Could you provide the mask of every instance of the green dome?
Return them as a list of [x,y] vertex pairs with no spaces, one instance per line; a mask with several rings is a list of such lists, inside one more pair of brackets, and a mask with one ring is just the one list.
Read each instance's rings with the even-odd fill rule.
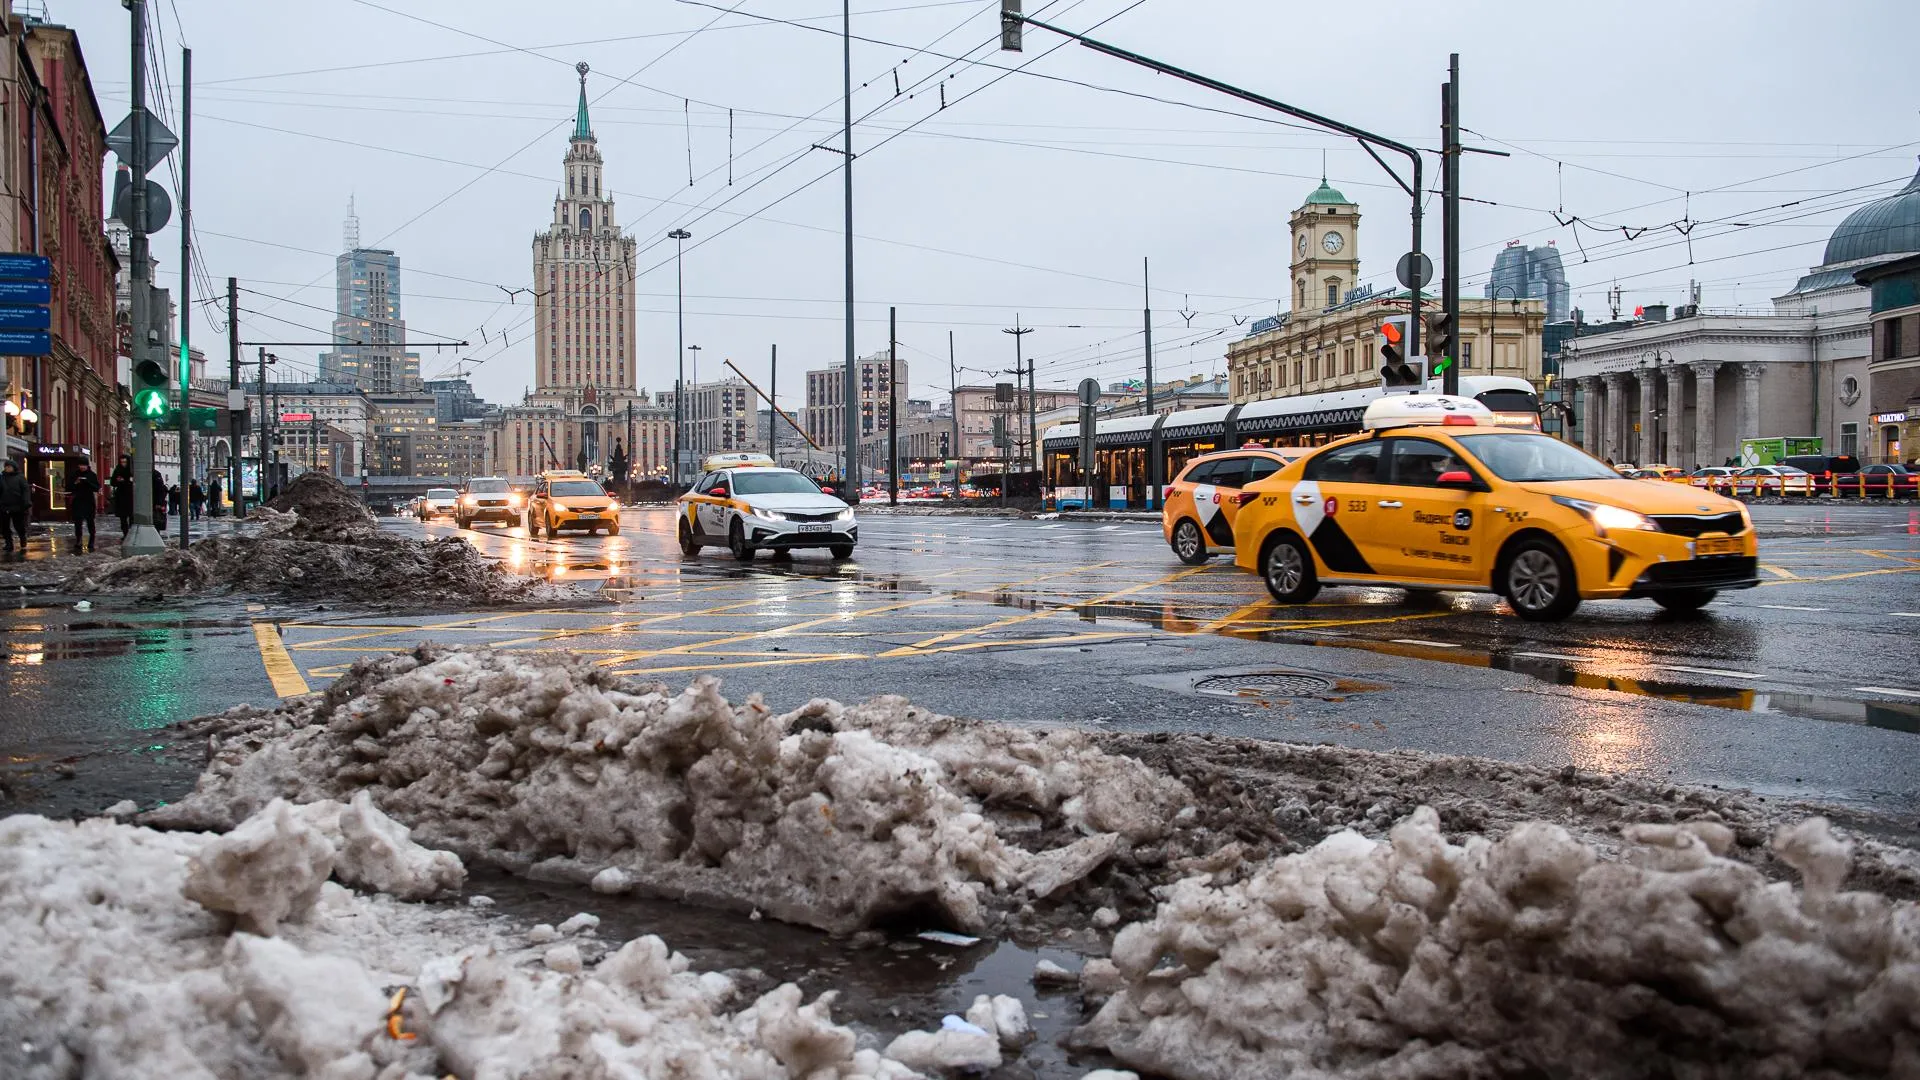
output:
[[1324,178],[1319,187],[1307,197],[1304,205],[1321,205],[1328,204],[1351,205],[1348,199],[1338,191],[1331,188]]
[[1821,264],[1832,265],[1920,251],[1920,173],[1899,193],[1859,208],[1847,216],[1832,233]]

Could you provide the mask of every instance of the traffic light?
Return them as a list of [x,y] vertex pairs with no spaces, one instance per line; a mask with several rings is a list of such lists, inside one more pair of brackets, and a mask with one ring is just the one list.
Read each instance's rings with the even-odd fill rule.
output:
[[1382,387],[1386,392],[1417,393],[1424,391],[1426,379],[1426,363],[1424,358],[1409,358],[1405,352],[1411,317],[1406,315],[1389,316],[1381,322],[1379,331],[1381,342],[1380,352],[1383,359],[1381,370]]
[[1022,52],[1022,41],[1021,0],[1001,0],[1001,26],[1002,30],[1001,51]]
[[1426,354],[1430,357],[1445,359],[1453,357],[1455,347],[1453,322],[1447,313],[1443,311],[1430,316],[1426,321],[1427,333],[1424,343]]
[[135,417],[153,423],[161,420],[169,413],[171,406],[171,380],[167,363],[149,357],[133,365],[133,381],[132,412]]

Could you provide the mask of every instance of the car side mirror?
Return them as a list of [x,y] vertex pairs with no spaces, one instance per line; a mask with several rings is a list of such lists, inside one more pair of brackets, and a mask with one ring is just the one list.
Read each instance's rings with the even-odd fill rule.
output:
[[1470,472],[1463,470],[1450,470],[1440,474],[1435,481],[1437,487],[1452,489],[1472,491],[1481,489],[1481,485]]
[[830,486],[822,486],[820,489],[823,494],[832,495],[836,494],[835,489]]

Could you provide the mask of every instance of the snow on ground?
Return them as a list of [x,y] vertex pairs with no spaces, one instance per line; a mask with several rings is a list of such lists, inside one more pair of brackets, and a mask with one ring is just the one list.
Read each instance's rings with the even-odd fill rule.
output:
[[[429,906],[358,894],[329,881],[309,890],[312,870],[335,854],[311,808],[276,803],[226,836],[160,832],[98,818],[74,824],[25,815],[0,820],[0,935],[7,943],[7,963],[0,966],[0,1075],[13,1080],[320,1077],[329,1080],[419,1080],[446,1076],[566,1080],[645,1076],[843,1079],[913,1076],[830,1021],[830,994],[808,1004],[790,983],[748,1002],[725,975],[693,972],[656,937],[641,937],[611,951],[589,937],[551,948],[505,937],[498,926],[457,907]],[[269,938],[234,928],[233,906],[256,911],[273,896],[285,911]],[[203,892],[233,903],[218,911],[186,898],[197,875]],[[291,868],[296,880],[277,882],[267,870]]]
[[1630,827],[1625,861],[1610,861],[1553,825],[1525,823],[1497,841],[1447,842],[1434,810],[1422,807],[1393,828],[1384,843],[1343,831],[1304,852],[1272,860],[1243,882],[1220,888],[1198,877],[1173,885],[1153,919],[1129,926],[1114,940],[1111,968],[1121,986],[1075,1040],[1106,1049],[1129,1065],[1180,1080],[1219,1080],[1252,1076],[1393,1078],[1525,1076],[1874,1077],[1920,1075],[1920,916],[1915,904],[1840,889],[1852,852],[1817,818],[1780,831],[1772,846],[1804,879],[1798,890],[1721,856],[1735,841],[1727,826],[1704,822]]
[[299,477],[277,499],[251,513],[243,531],[206,537],[183,551],[175,547],[154,555],[113,558],[96,555],[78,563],[60,585],[66,592],[179,595],[212,592],[230,592],[347,602],[398,604],[493,604],[587,602],[596,597],[575,587],[509,573],[461,539],[417,540],[382,531],[362,503],[335,478],[310,472]]

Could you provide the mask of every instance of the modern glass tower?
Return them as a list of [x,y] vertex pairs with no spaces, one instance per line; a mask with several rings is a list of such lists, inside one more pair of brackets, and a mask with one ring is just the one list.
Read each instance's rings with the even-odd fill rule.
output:
[[1535,247],[1514,243],[1502,250],[1496,258],[1485,294],[1488,299],[1543,299],[1546,303],[1548,324],[1566,321],[1571,315],[1569,290],[1559,251],[1552,244]]

